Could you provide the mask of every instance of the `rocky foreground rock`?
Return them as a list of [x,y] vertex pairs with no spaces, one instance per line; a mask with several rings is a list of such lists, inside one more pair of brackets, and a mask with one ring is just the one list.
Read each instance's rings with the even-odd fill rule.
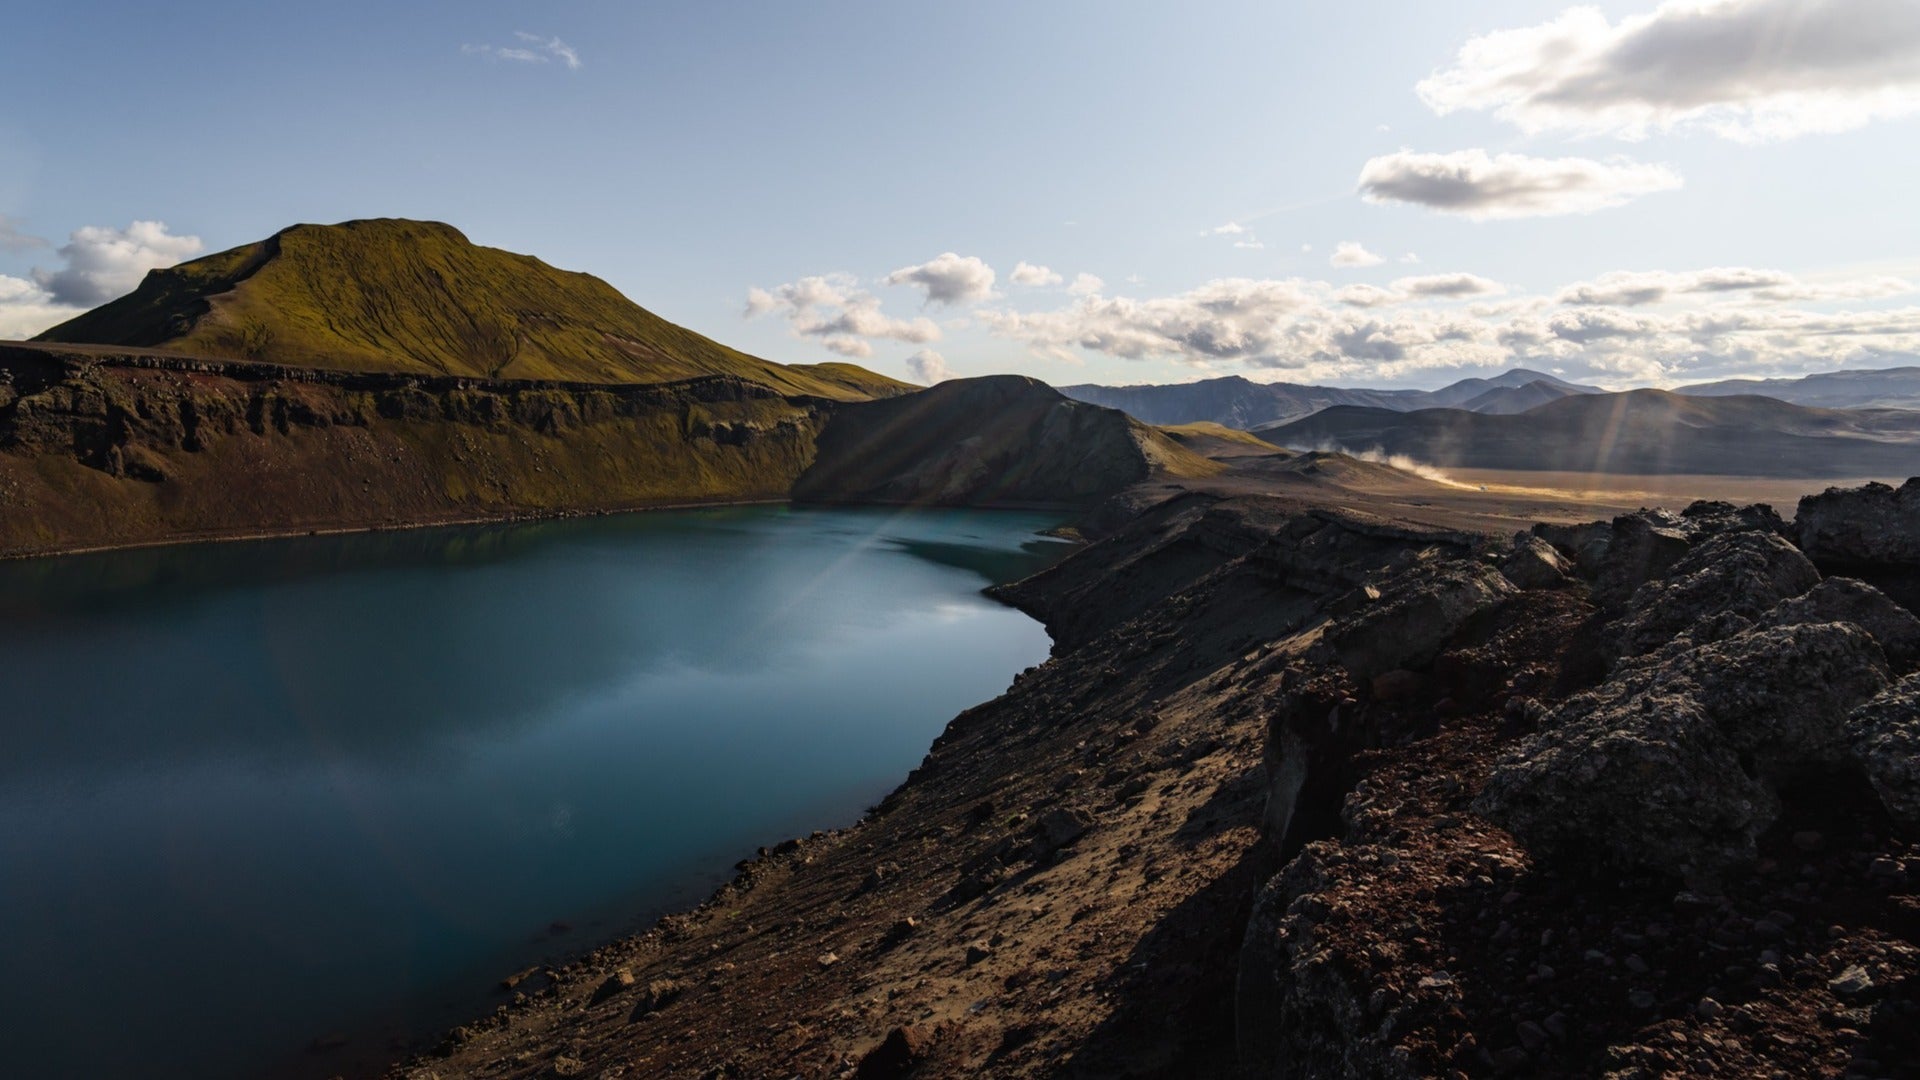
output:
[[[999,593],[1048,623],[1056,656],[953,722],[915,774],[856,826],[768,849],[702,907],[558,968],[406,1066],[396,1076],[1206,1077],[1909,1077],[1920,1067],[1920,619],[1873,582],[1904,572],[1857,543],[1839,556],[1769,510],[1712,503],[1493,537],[1397,525],[1272,498],[1184,495],[1131,514],[1070,560]],[[1844,506],[1880,515],[1887,497],[1822,496],[1820,535],[1849,535]]]

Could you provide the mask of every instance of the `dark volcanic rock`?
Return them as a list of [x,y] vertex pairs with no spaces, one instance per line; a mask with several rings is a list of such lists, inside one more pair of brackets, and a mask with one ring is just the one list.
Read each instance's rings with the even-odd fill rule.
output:
[[1572,525],[1543,523],[1534,525],[1532,533],[1549,544],[1571,561],[1579,574],[1590,579],[1598,575],[1606,557],[1612,538],[1612,525],[1608,522],[1590,522]]
[[1835,577],[1825,580],[1803,595],[1785,601],[1768,612],[1759,622],[1765,626],[1781,626],[1823,622],[1845,622],[1859,627],[1873,636],[1886,655],[1891,672],[1896,676],[1906,675],[1920,665],[1920,619],[1872,586],[1851,579]]
[[1429,561],[1393,575],[1377,584],[1379,598],[1351,617],[1332,626],[1327,637],[1335,656],[1357,679],[1368,680],[1392,670],[1424,666],[1473,617],[1491,609],[1516,592],[1514,584],[1493,568],[1467,560],[1443,559]]
[[1515,538],[1513,549],[1501,562],[1501,571],[1513,583],[1523,588],[1551,588],[1564,584],[1573,566],[1548,542],[1530,533],[1523,533]]
[[1893,564],[1911,567],[1920,566],[1920,476],[1896,488],[1874,482],[1857,489],[1830,488],[1822,494],[1802,497],[1796,517],[1800,548],[1810,557],[1824,564]]
[[1664,510],[1643,510],[1618,517],[1612,522],[1607,549],[1596,570],[1595,597],[1604,607],[1612,608],[1624,603],[1644,582],[1663,575],[1686,555],[1691,546],[1689,529],[1680,517]]
[[1718,620],[1718,626],[1699,627],[1708,632],[1695,635],[1693,644],[1704,644],[1733,630],[1744,629],[1784,599],[1803,595],[1820,581],[1819,572],[1806,557],[1776,534],[1751,530],[1714,535],[1704,540],[1673,565],[1664,577],[1645,583],[1633,596],[1630,609],[1615,626],[1615,642],[1621,655],[1631,657],[1649,653],[1707,620]]
[[1313,842],[1260,892],[1254,903],[1242,949],[1236,996],[1238,1052],[1246,1075],[1286,1080],[1328,1077],[1363,1077],[1392,1080],[1422,1075],[1405,1051],[1379,1035],[1392,1029],[1396,1018],[1371,1008],[1366,984],[1344,962],[1319,925],[1330,914],[1316,894],[1328,891],[1337,869],[1355,857],[1336,843]]
[[1847,721],[1847,734],[1853,751],[1888,811],[1907,828],[1920,829],[1920,675],[1911,675],[1854,711]]
[[1847,761],[1845,715],[1887,686],[1886,660],[1870,636],[1855,627],[1830,623],[1754,630],[1649,663],[1630,664],[1599,688],[1577,695],[1544,718],[1541,732],[1523,740],[1498,761],[1475,807],[1543,855],[1608,861],[1710,879],[1754,857],[1756,837],[1780,816],[1780,789],[1816,770]]

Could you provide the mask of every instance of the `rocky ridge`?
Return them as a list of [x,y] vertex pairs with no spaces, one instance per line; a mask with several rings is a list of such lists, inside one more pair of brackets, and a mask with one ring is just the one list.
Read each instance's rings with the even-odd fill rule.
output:
[[[1187,494],[1130,515],[1078,555],[999,594],[1048,622],[1056,656],[953,724],[911,778],[857,826],[768,849],[701,908],[545,974],[539,985],[394,1076],[1599,1076],[1913,1076],[1920,1053],[1920,837],[1913,612],[1799,547],[1801,532],[1764,508],[1711,504],[1531,530],[1510,539],[1388,524],[1268,498]],[[682,989],[665,1005],[638,990],[664,981]],[[1850,496],[1826,495],[1835,522]]]

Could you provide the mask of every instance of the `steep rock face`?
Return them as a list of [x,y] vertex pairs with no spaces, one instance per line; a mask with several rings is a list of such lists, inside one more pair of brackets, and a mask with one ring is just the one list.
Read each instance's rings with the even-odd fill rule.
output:
[[0,351],[0,479],[0,555],[169,540],[600,511],[670,503],[782,498],[812,457],[814,438],[832,403],[784,396],[744,380],[716,376],[674,384],[609,386],[310,371],[152,357],[86,358],[13,345]]
[[820,437],[818,457],[794,488],[796,499],[820,502],[874,502],[919,505],[1089,505],[1164,469],[1182,475],[1207,475],[1219,468],[1120,412],[1069,400],[1037,380],[1016,375],[949,381],[914,395],[862,403],[839,410]]

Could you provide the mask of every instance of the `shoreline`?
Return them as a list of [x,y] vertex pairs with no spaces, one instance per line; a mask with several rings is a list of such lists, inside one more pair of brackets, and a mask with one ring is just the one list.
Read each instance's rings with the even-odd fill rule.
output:
[[549,512],[516,512],[507,514],[354,526],[329,526],[304,529],[279,529],[182,535],[163,539],[37,551],[0,553],[0,562],[32,560],[170,547],[407,531],[422,529],[530,523],[651,512],[737,506],[776,505],[800,505],[787,498],[721,498],[710,500],[651,503],[586,510],[561,510]]

